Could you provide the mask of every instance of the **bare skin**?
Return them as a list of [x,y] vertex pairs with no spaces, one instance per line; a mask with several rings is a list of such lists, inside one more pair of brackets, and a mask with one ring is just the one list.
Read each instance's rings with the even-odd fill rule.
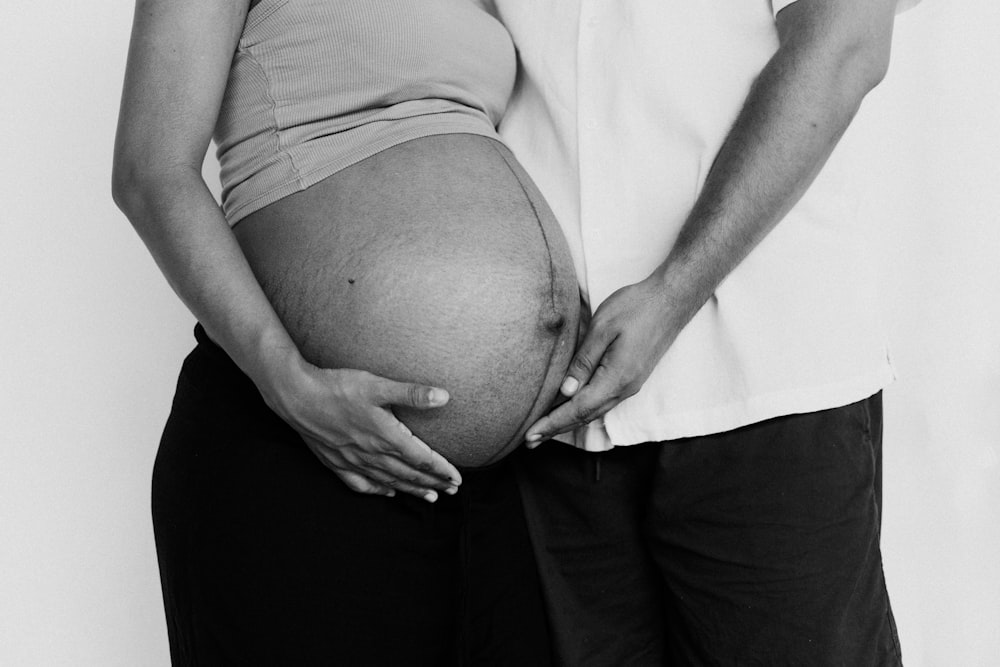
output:
[[454,493],[462,479],[457,469],[415,436],[393,416],[390,405],[429,410],[446,404],[449,397],[444,389],[393,381],[357,370],[319,368],[304,360],[257,282],[237,240],[199,173],[222,99],[233,54],[250,6],[249,0],[137,0],[115,150],[112,194],[150,251],[169,283],[210,335],[253,381],[268,405],[300,434],[313,453],[351,489],[364,493],[394,495],[397,490],[434,502],[439,492]]
[[569,399],[530,427],[525,437],[530,446],[595,420],[638,391],[677,336],[725,278],[778,223],[809,187],[856,113],[865,95],[881,81],[888,66],[896,0],[799,0],[778,13],[779,49],[761,72],[711,168],[704,187],[669,255],[648,278],[615,291],[596,309],[560,390]]

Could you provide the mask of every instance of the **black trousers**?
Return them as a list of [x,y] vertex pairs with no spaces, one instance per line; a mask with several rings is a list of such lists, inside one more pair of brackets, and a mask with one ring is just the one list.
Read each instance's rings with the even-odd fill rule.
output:
[[509,459],[487,469],[463,472],[464,482],[456,497],[443,494],[435,505],[404,495],[388,498],[355,494],[319,463],[293,430],[267,408],[252,384],[199,327],[197,346],[185,361],[153,473],[153,519],[173,665],[362,665],[432,667],[457,665],[542,666],[550,664],[546,618],[517,485]]
[[603,453],[589,453],[551,442],[528,454],[522,469],[529,520],[543,579],[559,664],[571,667],[646,665],[880,666],[901,664],[900,649],[883,577],[879,544],[881,503],[881,394],[842,408],[779,418],[718,435],[619,448]]

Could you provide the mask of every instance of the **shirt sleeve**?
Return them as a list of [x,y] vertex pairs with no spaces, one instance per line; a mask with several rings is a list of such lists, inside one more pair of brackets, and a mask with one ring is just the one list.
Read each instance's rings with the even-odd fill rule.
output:
[[771,0],[772,7],[774,15],[777,16],[778,12],[788,6],[794,3],[797,0]]
[[[922,0],[897,0],[896,13],[897,15],[917,5]],[[781,10],[797,1],[798,0],[771,0],[772,7],[774,15],[777,16],[778,12]]]

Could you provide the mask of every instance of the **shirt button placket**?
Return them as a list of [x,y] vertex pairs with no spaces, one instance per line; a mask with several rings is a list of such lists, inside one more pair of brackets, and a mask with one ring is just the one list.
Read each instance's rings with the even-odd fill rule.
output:
[[594,277],[592,273],[592,249],[596,247],[594,243],[594,229],[591,223],[592,201],[594,190],[591,186],[595,177],[594,142],[599,126],[595,113],[591,89],[594,85],[593,77],[596,73],[591,63],[598,38],[596,28],[599,23],[596,13],[596,0],[581,0],[578,38],[577,61],[577,138],[579,180],[580,235],[584,257],[584,264],[587,268],[585,291],[591,296]]

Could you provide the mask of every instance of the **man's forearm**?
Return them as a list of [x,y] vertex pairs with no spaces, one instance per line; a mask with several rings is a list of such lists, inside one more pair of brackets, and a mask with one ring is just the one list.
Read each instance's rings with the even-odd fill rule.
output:
[[840,19],[835,10],[811,8],[811,0],[801,0],[779,14],[782,45],[754,83],[746,102],[710,169],[706,182],[672,250],[656,274],[685,324],[746,255],[768,234],[809,187],[857,111],[865,95],[881,80],[887,66],[892,24],[891,8],[882,7],[862,30],[855,26],[839,33],[829,24]]

